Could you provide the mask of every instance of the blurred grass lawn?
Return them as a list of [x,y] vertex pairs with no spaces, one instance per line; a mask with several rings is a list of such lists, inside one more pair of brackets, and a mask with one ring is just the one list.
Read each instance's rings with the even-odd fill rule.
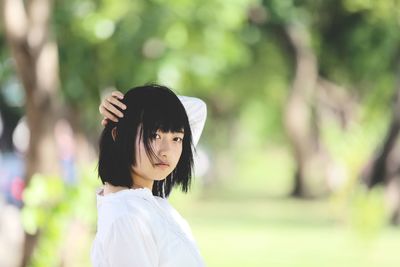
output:
[[376,234],[369,237],[361,236],[351,229],[337,222],[328,201],[310,201],[278,198],[244,197],[233,199],[225,198],[206,200],[197,200],[191,196],[175,192],[170,199],[172,204],[190,224],[207,266],[212,267],[258,266],[301,267],[339,266],[364,267],[396,267],[400,266],[400,228],[385,228]]

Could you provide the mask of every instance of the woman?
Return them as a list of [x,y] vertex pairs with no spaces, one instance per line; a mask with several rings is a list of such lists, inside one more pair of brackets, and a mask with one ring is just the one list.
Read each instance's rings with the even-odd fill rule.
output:
[[182,191],[187,192],[190,185],[193,162],[192,150],[199,140],[206,118],[206,108],[204,102],[196,98],[178,97],[166,87],[157,85],[146,85],[129,90],[123,97],[119,92],[113,92],[114,97],[109,97],[101,103],[100,112],[107,118],[102,122],[105,126],[100,139],[100,148],[98,172],[104,186],[97,192],[98,219],[96,236],[92,246],[91,259],[94,267],[117,267],[190,267],[205,266],[187,223],[168,202],[167,198],[173,187],[180,187]]

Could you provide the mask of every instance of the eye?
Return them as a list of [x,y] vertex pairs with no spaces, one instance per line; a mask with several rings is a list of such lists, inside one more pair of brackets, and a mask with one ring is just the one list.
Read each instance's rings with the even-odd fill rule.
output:
[[181,143],[183,140],[183,138],[179,137],[175,137],[174,140],[175,141],[179,143]]
[[152,133],[151,137],[153,138],[151,139],[159,139],[162,137],[160,135],[156,133]]

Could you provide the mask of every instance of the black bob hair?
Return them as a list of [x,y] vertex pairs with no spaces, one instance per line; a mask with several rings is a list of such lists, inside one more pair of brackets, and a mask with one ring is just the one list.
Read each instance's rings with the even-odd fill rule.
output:
[[[99,145],[99,151],[98,174],[103,184],[106,182],[116,186],[120,186],[132,188],[133,182],[131,177],[132,173],[132,166],[136,165],[135,152],[136,150],[135,145],[136,135],[139,134],[143,141],[146,153],[152,162],[157,157],[151,147],[152,136],[158,130],[165,132],[179,132],[184,131],[184,136],[182,144],[182,153],[176,167],[165,179],[158,181],[154,181],[152,191],[153,195],[165,198],[168,197],[171,191],[174,186],[180,186],[182,191],[186,193],[190,187],[193,167],[193,149],[192,135],[187,114],[183,105],[177,96],[168,88],[164,86],[153,84],[131,88],[124,96],[122,102],[127,106],[127,110],[121,110],[124,114],[124,118],[120,118],[118,122],[109,121],[101,134]],[[112,136],[112,129],[116,128],[115,141]]]

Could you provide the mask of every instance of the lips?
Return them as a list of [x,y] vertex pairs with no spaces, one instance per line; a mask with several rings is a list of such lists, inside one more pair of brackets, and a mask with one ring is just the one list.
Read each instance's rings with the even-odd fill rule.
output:
[[160,162],[161,163],[156,163],[155,166],[158,167],[165,168],[169,167],[169,164],[168,163]]

